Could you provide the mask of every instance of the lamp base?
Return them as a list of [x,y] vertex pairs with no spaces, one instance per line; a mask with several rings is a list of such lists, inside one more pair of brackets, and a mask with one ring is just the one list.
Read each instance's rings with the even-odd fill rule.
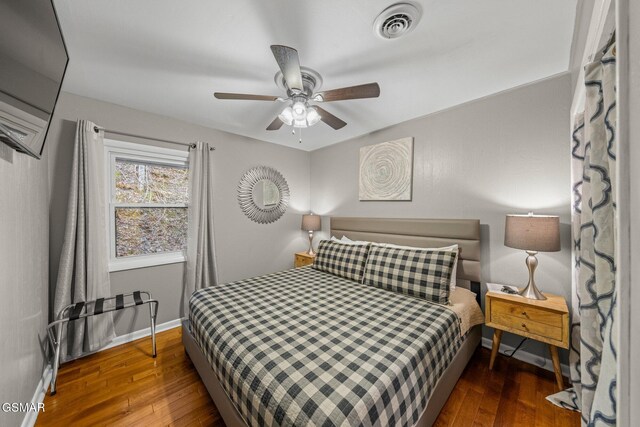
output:
[[534,284],[527,284],[527,285],[521,292],[520,290],[520,295],[526,298],[536,300],[546,300],[547,298]]
[[315,256],[316,254],[316,252],[314,251],[312,243],[313,239],[313,231],[309,231],[309,248],[307,252],[306,253],[311,256]]
[[537,252],[533,251],[527,251],[528,256],[526,260],[526,264],[528,268],[529,272],[529,280],[527,285],[519,294],[524,297],[529,299],[538,300],[546,300],[547,298],[537,287],[535,283],[534,276],[535,270],[538,264],[538,261],[536,256]]

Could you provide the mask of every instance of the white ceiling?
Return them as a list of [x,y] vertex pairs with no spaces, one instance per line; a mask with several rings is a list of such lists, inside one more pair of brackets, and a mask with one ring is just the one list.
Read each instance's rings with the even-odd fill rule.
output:
[[[404,38],[389,41],[378,38],[372,31],[373,19],[394,0],[227,0],[54,0],[71,59],[63,90],[299,149],[312,150],[567,70],[577,0],[420,0],[423,15],[418,27]],[[337,132],[322,123],[303,131],[302,145],[287,126],[273,133],[264,130],[283,107],[282,103],[216,100],[212,95],[214,91],[282,95],[272,79],[278,68],[269,48],[270,44],[283,44],[299,49],[301,64],[319,71],[324,79],[323,89],[330,89],[377,81],[382,89],[380,98],[326,103],[322,106],[349,124]]]

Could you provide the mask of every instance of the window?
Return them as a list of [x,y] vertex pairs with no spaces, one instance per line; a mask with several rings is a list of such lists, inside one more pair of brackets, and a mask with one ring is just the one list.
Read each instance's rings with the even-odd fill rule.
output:
[[107,206],[108,229],[110,246],[110,271],[115,271],[184,261],[187,235],[188,171],[187,152],[105,139],[105,151],[108,201]]

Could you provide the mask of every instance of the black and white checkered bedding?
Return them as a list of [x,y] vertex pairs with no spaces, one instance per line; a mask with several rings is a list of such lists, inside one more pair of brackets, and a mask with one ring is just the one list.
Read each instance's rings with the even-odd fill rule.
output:
[[361,282],[363,275],[370,245],[359,245],[349,244],[328,240],[321,240],[318,246],[318,251],[313,264],[313,268],[322,271],[359,282]]
[[363,283],[369,285],[429,300],[441,304],[449,304],[450,282],[457,253],[452,251],[432,250],[418,250],[371,245],[368,255],[363,279]]
[[190,299],[190,322],[192,334],[206,356],[230,399],[249,426],[409,426],[417,422],[438,379],[454,357],[462,342],[458,317],[449,309],[421,299],[365,285],[308,267],[304,267],[199,290]]

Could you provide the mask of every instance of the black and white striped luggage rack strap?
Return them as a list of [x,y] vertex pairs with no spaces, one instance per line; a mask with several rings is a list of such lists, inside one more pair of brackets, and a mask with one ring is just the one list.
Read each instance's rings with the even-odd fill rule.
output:
[[[145,291],[134,291],[133,293],[127,294],[118,294],[112,297],[104,298],[100,298],[94,301],[81,301],[68,306],[59,313],[58,320],[67,319],[71,321],[86,317],[123,309],[147,303],[152,301],[149,293]],[[125,297],[132,297],[133,302],[125,304]],[[147,298],[143,300],[142,294],[145,294]],[[108,303],[105,310],[105,301]],[[115,300],[115,304],[109,303]]]

